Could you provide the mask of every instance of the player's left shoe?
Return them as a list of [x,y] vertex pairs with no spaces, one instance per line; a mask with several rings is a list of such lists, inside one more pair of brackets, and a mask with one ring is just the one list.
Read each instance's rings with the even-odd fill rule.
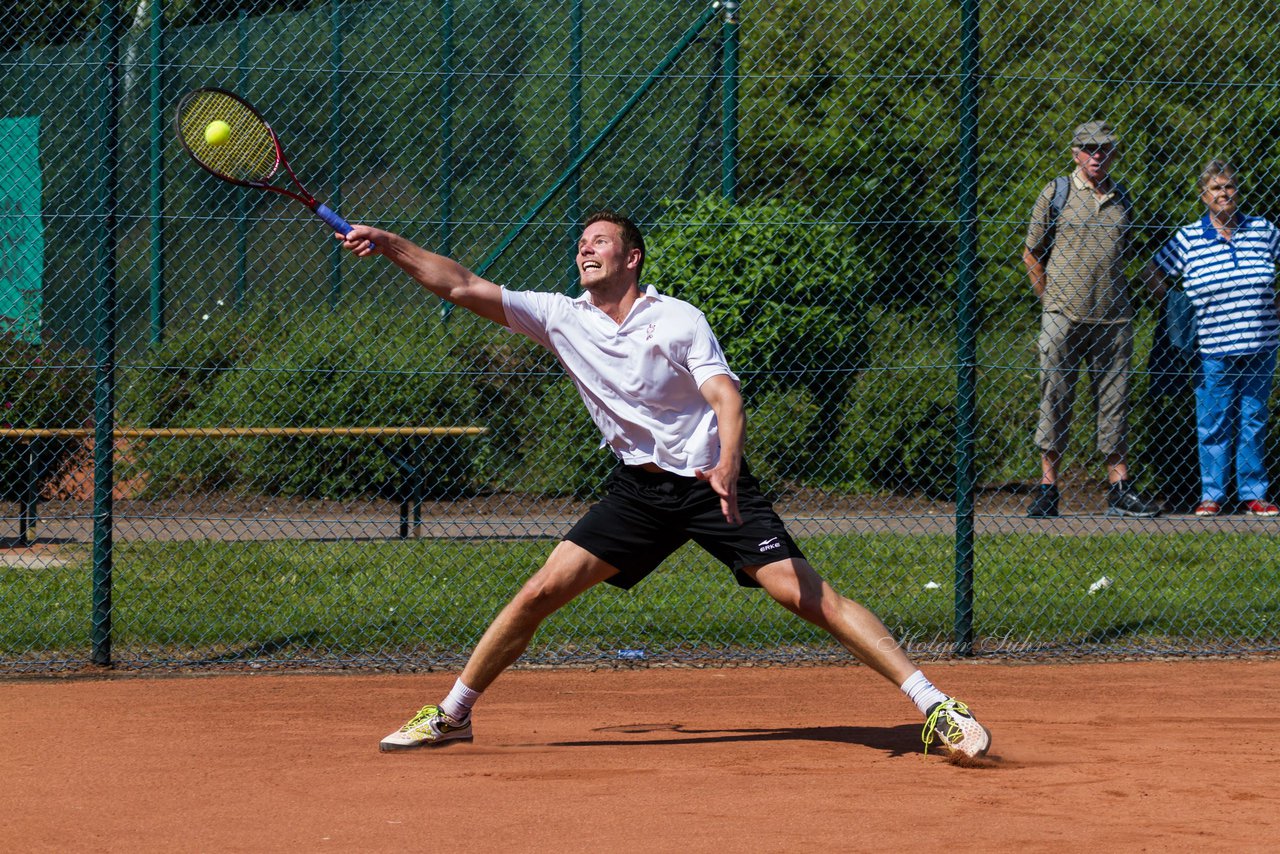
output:
[[428,705],[419,710],[403,727],[382,739],[380,743],[380,750],[384,752],[417,748],[427,746],[436,746],[453,741],[471,741],[473,737],[470,715],[463,721],[456,721],[447,715],[435,705]]
[[951,698],[930,708],[922,734],[926,754],[935,739],[946,749],[965,758],[976,759],[985,756],[990,747],[991,739],[989,731],[976,720],[963,702]]

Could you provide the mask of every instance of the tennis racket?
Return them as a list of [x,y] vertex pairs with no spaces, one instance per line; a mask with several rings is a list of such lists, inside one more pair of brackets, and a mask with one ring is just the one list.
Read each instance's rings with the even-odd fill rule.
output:
[[[237,185],[273,192],[301,202],[332,228],[345,235],[351,231],[352,226],[333,210],[317,201],[300,182],[287,160],[277,135],[258,111],[242,98],[228,91],[216,88],[199,88],[185,95],[176,106],[175,121],[177,136],[187,153],[206,171],[219,178]],[[292,182],[293,190],[279,185],[283,170]],[[220,122],[227,126],[210,126]]]

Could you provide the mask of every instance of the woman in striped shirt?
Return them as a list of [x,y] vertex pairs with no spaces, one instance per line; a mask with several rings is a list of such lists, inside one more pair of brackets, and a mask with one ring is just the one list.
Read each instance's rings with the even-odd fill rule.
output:
[[1182,227],[1159,249],[1147,271],[1147,282],[1162,296],[1169,280],[1178,279],[1194,309],[1200,365],[1196,382],[1197,425],[1202,498],[1195,511],[1197,516],[1218,516],[1226,500],[1228,463],[1234,447],[1236,491],[1246,513],[1257,516],[1277,516],[1280,511],[1269,499],[1265,452],[1268,405],[1280,336],[1280,310],[1274,286],[1277,262],[1280,258],[1280,230],[1264,218],[1246,216],[1239,211],[1235,168],[1227,160],[1213,159],[1203,169],[1197,185],[1208,213],[1198,222]]

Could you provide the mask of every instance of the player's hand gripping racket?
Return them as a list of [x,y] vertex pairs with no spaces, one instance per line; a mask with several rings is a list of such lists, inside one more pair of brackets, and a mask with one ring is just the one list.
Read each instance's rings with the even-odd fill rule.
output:
[[[334,211],[314,198],[299,181],[289,164],[277,136],[259,112],[242,98],[228,91],[216,88],[199,88],[185,95],[176,106],[175,123],[178,138],[189,155],[205,170],[219,178],[238,185],[277,193],[301,202],[332,228],[345,235],[351,231],[351,225]],[[293,190],[274,183],[282,169],[291,179]]]

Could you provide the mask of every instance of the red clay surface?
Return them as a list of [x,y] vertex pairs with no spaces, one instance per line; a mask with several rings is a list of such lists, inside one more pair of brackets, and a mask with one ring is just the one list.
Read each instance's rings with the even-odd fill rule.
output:
[[1276,737],[1280,660],[1044,664],[936,663],[925,668],[937,685],[968,700],[994,733],[994,767],[967,770],[922,753],[917,712],[897,691],[864,667],[514,671],[504,676],[477,706],[475,743],[381,755],[376,741],[452,685],[452,674],[400,675],[277,674],[10,680],[0,684],[0,848],[13,851],[547,851],[564,852],[1091,851],[1274,851],[1280,848],[1280,752]]

